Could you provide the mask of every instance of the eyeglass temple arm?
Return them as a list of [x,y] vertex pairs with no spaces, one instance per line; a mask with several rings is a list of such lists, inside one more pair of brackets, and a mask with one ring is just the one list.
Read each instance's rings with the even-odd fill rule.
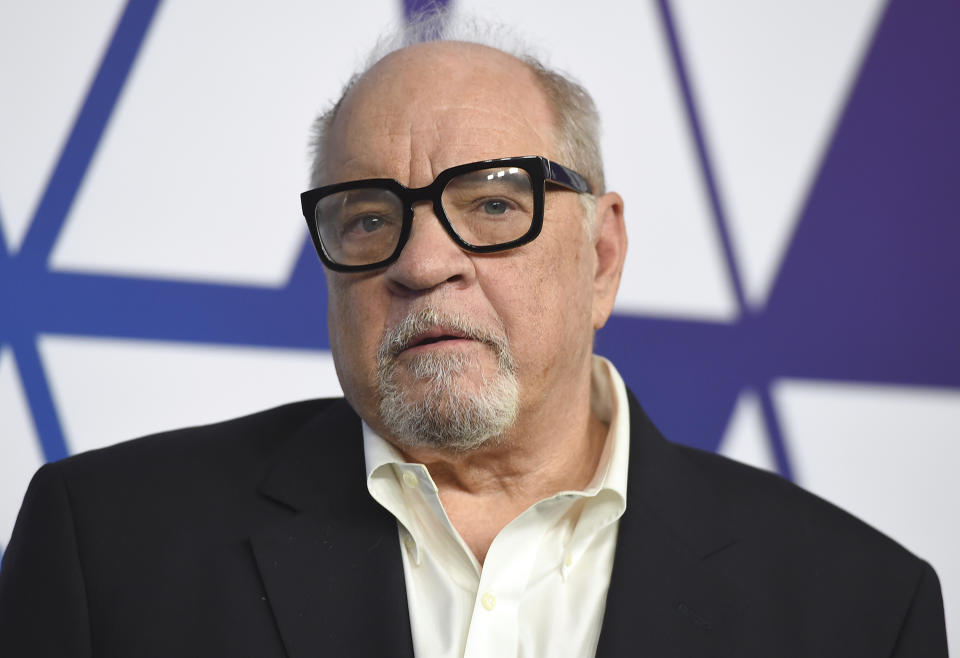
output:
[[564,166],[552,161],[545,159],[545,179],[579,193],[592,193],[591,187],[585,178],[578,173]]

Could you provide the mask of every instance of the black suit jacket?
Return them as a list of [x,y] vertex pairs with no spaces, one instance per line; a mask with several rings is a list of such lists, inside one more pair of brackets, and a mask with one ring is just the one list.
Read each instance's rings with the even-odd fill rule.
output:
[[[173,432],[114,446],[43,466],[31,483],[0,573],[0,656],[410,656],[412,647],[396,522],[367,494],[359,418],[343,400],[302,402],[216,425]],[[855,518],[775,476],[663,440],[631,395],[631,448],[627,511],[620,522],[616,555],[598,651],[598,656],[902,657],[947,656],[938,578],[929,566]]]

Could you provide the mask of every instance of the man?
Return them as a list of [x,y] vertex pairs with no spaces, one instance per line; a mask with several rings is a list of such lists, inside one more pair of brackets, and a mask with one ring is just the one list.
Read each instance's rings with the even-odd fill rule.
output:
[[774,476],[663,441],[610,364],[592,355],[593,334],[611,313],[626,250],[622,199],[604,190],[592,105],[583,90],[537,64],[488,47],[460,42],[427,42],[391,52],[353,82],[332,112],[318,122],[315,189],[302,195],[304,213],[327,274],[331,347],[346,399],[299,403],[221,424],[143,439],[45,466],[32,482],[0,575],[0,654],[5,655],[168,655],[672,656],[946,656],[942,606],[936,575],[928,565],[853,518]]

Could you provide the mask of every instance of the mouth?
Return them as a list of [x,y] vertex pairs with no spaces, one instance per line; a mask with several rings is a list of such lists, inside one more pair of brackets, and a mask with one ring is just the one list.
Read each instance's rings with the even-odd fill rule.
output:
[[387,370],[399,364],[397,358],[404,357],[403,362],[409,359],[416,364],[421,356],[456,357],[461,360],[480,356],[477,350],[490,351],[497,360],[497,367],[511,374],[515,371],[516,365],[510,352],[505,332],[502,326],[484,326],[455,313],[442,313],[430,308],[408,314],[396,327],[385,332],[377,353],[378,368]]
[[472,341],[475,340],[463,332],[447,327],[435,327],[414,335],[401,350],[403,352],[410,352],[411,350],[424,349],[434,345],[442,344],[461,341]]

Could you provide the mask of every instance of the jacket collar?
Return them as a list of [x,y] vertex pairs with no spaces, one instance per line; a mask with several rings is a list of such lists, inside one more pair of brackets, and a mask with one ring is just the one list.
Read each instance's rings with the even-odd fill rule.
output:
[[630,392],[631,451],[627,509],[620,521],[615,559],[597,654],[598,658],[633,655],[640,649],[646,655],[693,655],[705,657],[733,655],[742,611],[741,595],[735,585],[708,569],[708,560],[735,546],[737,541],[718,501],[718,493],[690,457],[688,451],[666,441],[648,418]]
[[258,532],[251,541],[256,560],[286,651],[291,658],[315,656],[322,647],[324,655],[413,655],[403,569],[395,520],[369,496],[366,490],[359,418],[344,400],[333,401],[284,445],[261,484],[260,493],[288,508],[288,513],[281,521]]

